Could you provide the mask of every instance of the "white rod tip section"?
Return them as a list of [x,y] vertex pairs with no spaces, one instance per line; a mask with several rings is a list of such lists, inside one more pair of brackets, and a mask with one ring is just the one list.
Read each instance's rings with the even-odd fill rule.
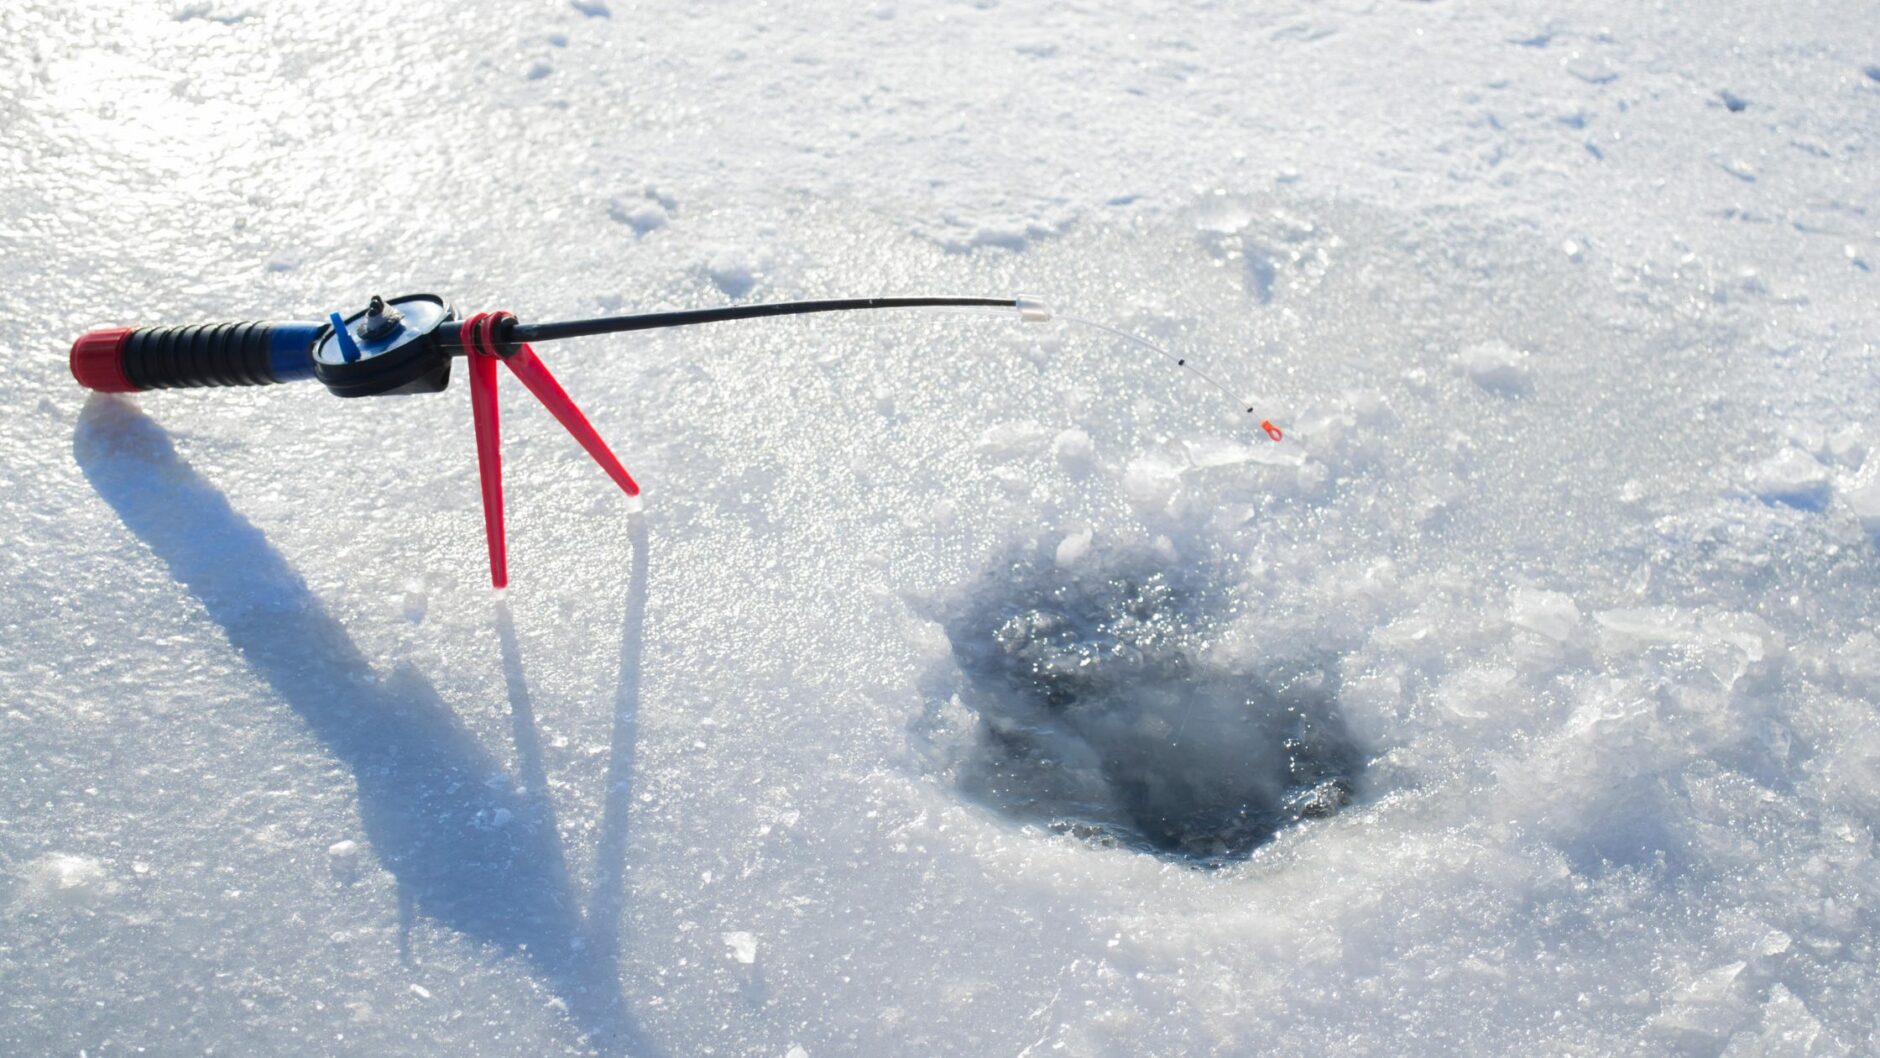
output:
[[1051,308],[1041,297],[1035,295],[1017,294],[1014,299],[1014,306],[1023,322],[1048,322],[1054,317]]

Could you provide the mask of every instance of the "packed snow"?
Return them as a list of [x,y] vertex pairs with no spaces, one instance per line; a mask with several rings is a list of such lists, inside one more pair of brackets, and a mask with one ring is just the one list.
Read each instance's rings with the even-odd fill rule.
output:
[[[0,305],[5,505],[0,507],[0,1054],[521,1055],[1859,1055],[1880,1049],[1880,351],[1880,25],[1869,4],[1387,3],[1138,5],[922,0],[812,7],[483,1],[398,4],[25,2],[0,6]],[[1165,347],[1181,367],[1093,328],[983,313],[893,313],[732,324],[545,345],[539,351],[647,489],[637,511],[517,386],[504,388],[512,589],[488,589],[466,393],[340,402],[313,385],[88,397],[66,372],[70,339],[94,325],[307,318],[421,290],[532,320],[805,297],[1022,291]]]

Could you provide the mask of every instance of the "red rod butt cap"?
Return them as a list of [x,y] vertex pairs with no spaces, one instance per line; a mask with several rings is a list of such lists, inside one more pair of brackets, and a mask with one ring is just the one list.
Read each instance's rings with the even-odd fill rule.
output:
[[70,355],[70,370],[80,385],[98,392],[136,392],[140,390],[128,379],[123,366],[123,348],[133,330],[121,327],[95,330],[82,335],[73,344]]

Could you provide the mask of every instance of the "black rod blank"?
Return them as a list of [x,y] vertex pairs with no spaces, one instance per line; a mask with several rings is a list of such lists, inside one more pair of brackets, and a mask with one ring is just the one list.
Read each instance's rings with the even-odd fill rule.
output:
[[[597,335],[758,318],[829,312],[886,309],[942,307],[1016,307],[1015,298],[923,296],[816,300],[732,306],[529,324],[519,322],[498,331],[496,338],[505,345],[526,344]],[[436,340],[441,347],[462,349],[461,324],[451,321],[438,327]]]

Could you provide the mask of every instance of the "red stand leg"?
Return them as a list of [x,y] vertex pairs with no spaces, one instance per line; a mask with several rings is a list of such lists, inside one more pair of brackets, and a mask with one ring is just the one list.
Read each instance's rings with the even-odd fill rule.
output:
[[471,397],[492,584],[498,589],[506,587],[507,581],[499,417],[497,398],[497,360],[493,357],[473,352],[467,358],[470,377]]
[[528,346],[524,347],[504,361],[540,402],[550,411],[612,479],[630,496],[637,496],[640,490],[634,480],[554,377]]
[[525,344],[507,358],[502,356],[492,335],[496,324],[508,314],[478,314],[463,322],[462,333],[468,352],[467,361],[492,584],[499,589],[507,587],[507,577],[497,380],[497,361],[506,362],[515,374],[629,496],[638,496],[640,488],[538,357]]

